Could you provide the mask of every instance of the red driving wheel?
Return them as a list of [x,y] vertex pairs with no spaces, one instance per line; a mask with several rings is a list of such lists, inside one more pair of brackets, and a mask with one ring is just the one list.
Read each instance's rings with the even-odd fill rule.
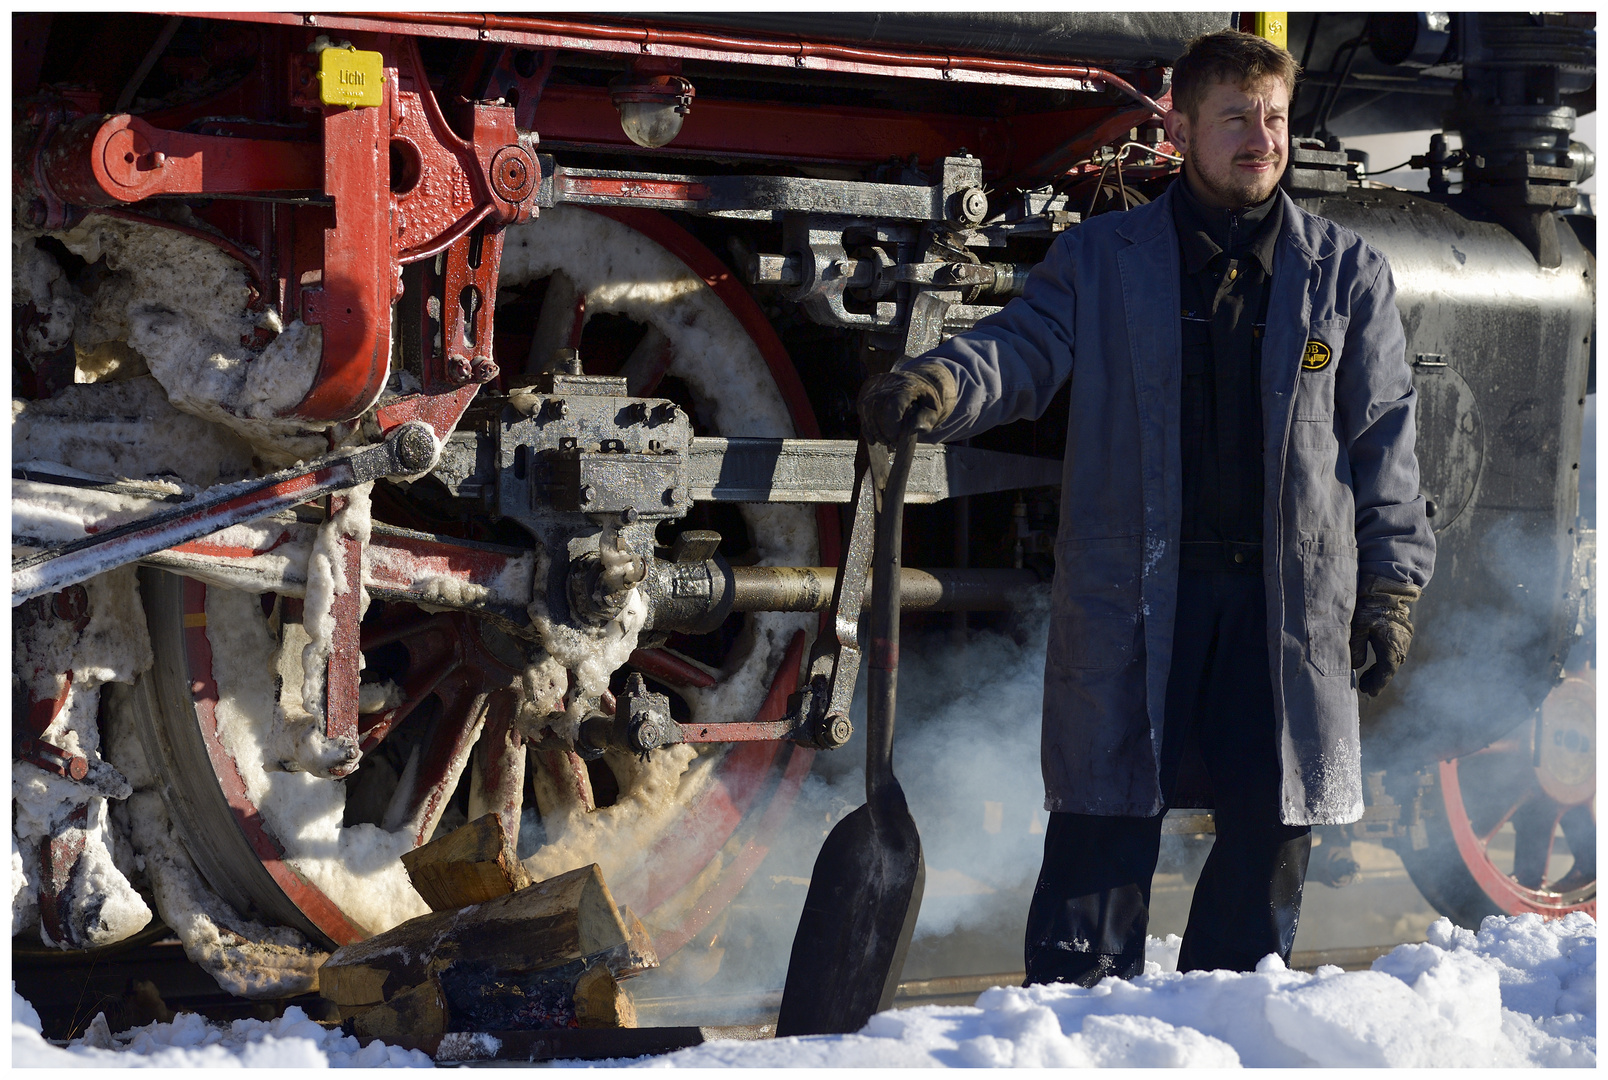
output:
[[1457,759],[1438,763],[1422,798],[1424,833],[1418,844],[1405,840],[1400,847],[1402,859],[1419,888],[1437,909],[1463,926],[1476,929],[1486,915],[1537,913],[1551,919],[1575,911],[1596,912],[1595,694],[1590,676],[1566,678],[1549,694],[1537,716],[1484,749]]
[[[389,665],[397,685],[385,710],[363,716],[359,727],[366,761],[348,781],[297,779],[307,786],[347,784],[345,817],[325,848],[346,845],[372,860],[429,840],[461,785],[467,783],[471,817],[492,810],[517,825],[531,768],[593,810],[595,768],[554,738],[526,748],[514,728],[521,655],[512,640],[469,616],[388,605],[364,623],[361,645],[371,677]],[[244,775],[257,765],[217,712],[233,691],[220,688],[213,645],[207,634],[208,587],[197,581],[146,570],[141,578],[157,662],[142,723],[173,782],[167,801],[198,867],[224,899],[329,944],[342,944],[384,929],[407,911],[382,904],[367,909],[357,867],[347,881],[284,820],[284,795],[253,796],[269,789]],[[651,857],[609,883],[617,899],[633,908],[653,932],[660,956],[670,955],[697,935],[731,902],[763,860],[809,769],[814,752],[788,744],[752,743],[703,751],[714,762],[655,837]],[[658,213],[625,211],[608,217],[655,243],[702,281],[750,342],[796,436],[818,435],[815,417],[784,349],[758,307],[722,264],[689,234]],[[796,682],[806,642],[803,631],[789,632],[782,653],[757,654],[768,690],[755,711],[719,720],[779,720]],[[719,690],[719,665],[696,665],[663,650],[640,650],[631,662],[673,692],[681,685]],[[352,806],[370,760],[380,762],[389,747],[392,781],[382,809],[354,816]],[[838,539],[835,508],[807,513],[820,560],[836,562]],[[386,878],[373,877],[368,888],[400,888],[392,866]],[[676,374],[675,358],[668,355],[657,375]]]

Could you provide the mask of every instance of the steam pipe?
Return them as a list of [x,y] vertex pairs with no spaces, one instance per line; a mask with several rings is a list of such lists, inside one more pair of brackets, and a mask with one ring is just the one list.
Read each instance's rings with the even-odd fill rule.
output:
[[1166,110],[1123,78],[1106,69],[1086,64],[1042,63],[976,55],[959,56],[946,52],[923,53],[810,41],[793,35],[761,37],[727,33],[590,23],[516,15],[466,13],[367,12],[353,15],[322,13],[310,16],[280,12],[229,14],[229,19],[345,30],[406,32],[409,27],[433,27],[442,35],[534,48],[581,49],[637,56],[645,54],[859,74],[903,75],[920,78],[1071,89],[1065,83],[1080,82],[1117,91],[1159,118]]
[[[901,606],[903,610],[937,611],[1009,610],[1028,602],[1042,583],[1035,571],[1004,569],[901,569]],[[732,567],[733,611],[826,611],[833,600],[836,570],[831,567]],[[869,597],[872,584],[868,576],[866,592]]]

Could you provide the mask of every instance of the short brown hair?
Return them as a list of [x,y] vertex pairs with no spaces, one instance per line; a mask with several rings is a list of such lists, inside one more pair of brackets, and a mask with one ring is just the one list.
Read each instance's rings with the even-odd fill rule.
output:
[[1284,82],[1293,93],[1300,66],[1289,52],[1262,37],[1232,29],[1224,29],[1194,38],[1175,62],[1172,83],[1173,106],[1194,119],[1210,85],[1215,82],[1225,82],[1241,87],[1271,76]]

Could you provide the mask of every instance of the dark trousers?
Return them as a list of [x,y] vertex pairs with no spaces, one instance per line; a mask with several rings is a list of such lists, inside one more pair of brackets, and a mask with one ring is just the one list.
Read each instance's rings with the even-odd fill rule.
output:
[[[1249,970],[1271,952],[1288,961],[1296,930],[1310,846],[1310,828],[1280,822],[1280,772],[1267,647],[1264,588],[1259,574],[1185,571],[1180,577],[1174,648],[1167,692],[1161,768],[1163,798],[1171,802],[1186,742],[1192,737],[1199,748],[1213,799],[1216,837],[1196,887],[1179,959],[1179,970]],[[1142,973],[1152,878],[1159,853],[1162,819],[1051,813],[1046,835],[1044,863],[1029,910],[1025,954],[1028,983],[1071,982],[1090,987],[1108,974],[1128,979]]]

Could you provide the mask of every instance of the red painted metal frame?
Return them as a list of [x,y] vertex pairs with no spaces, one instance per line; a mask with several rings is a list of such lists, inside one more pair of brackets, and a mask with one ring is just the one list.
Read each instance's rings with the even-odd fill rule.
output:
[[307,395],[286,414],[313,421],[343,421],[367,409],[382,390],[388,368],[391,344],[391,304],[399,285],[387,239],[390,235],[390,196],[381,178],[389,175],[386,118],[384,108],[325,108],[323,120],[323,190],[335,200],[334,222],[324,232],[322,277],[317,286],[301,290],[303,320],[323,327],[322,355],[318,372]]
[[[42,204],[40,224],[63,225],[69,204],[88,207],[126,204],[163,194],[229,195],[317,190],[333,201],[317,254],[281,252],[281,260],[310,261],[277,299],[288,309],[282,313],[322,327],[321,363],[307,396],[284,415],[316,422],[345,422],[369,409],[383,388],[391,351],[391,303],[401,292],[400,265],[449,251],[445,318],[449,328],[444,386],[426,388],[438,393],[495,377],[490,334],[501,235],[490,227],[471,237],[477,225],[498,226],[524,220],[532,210],[539,174],[535,159],[520,142],[511,107],[477,104],[469,106],[472,137],[463,140],[449,126],[428,83],[414,37],[379,34],[359,40],[387,57],[384,105],[377,107],[322,106],[314,97],[310,55],[292,53],[290,106],[319,111],[322,140],[291,141],[164,130],[145,117],[88,115],[94,103],[69,97],[30,104],[25,121],[38,132],[28,164]],[[261,287],[269,261],[266,252],[247,261]],[[472,313],[462,312],[459,297],[482,296]],[[393,153],[405,164],[400,177],[392,177]],[[271,242],[296,246],[282,229]]]
[[54,139],[44,167],[51,186],[62,198],[77,205],[98,206],[134,202],[159,195],[201,193],[228,194],[320,190],[323,185],[323,151],[317,143],[213,136],[159,129],[139,117],[121,114],[106,119],[96,116],[77,121]]

